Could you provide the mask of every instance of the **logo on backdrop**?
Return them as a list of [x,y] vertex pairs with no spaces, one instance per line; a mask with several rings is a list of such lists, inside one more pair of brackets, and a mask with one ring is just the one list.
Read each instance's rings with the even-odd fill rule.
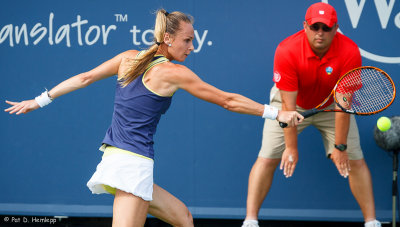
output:
[[[41,42],[47,42],[51,45],[65,45],[70,48],[73,45],[86,46],[90,46],[99,42],[106,46],[108,42],[110,34],[117,32],[118,26],[114,24],[108,25],[98,25],[89,23],[87,19],[82,19],[81,15],[77,15],[76,20],[70,24],[66,24],[59,26],[55,26],[53,22],[57,19],[52,11],[49,15],[48,24],[39,22],[30,27],[25,23],[18,25],[9,24],[2,27],[0,31],[0,44],[4,44],[8,43],[11,48],[17,45],[36,45]],[[132,38],[132,44],[137,45],[152,45],[154,33],[153,29],[141,30],[137,25],[133,25],[129,31]],[[194,42],[194,46],[198,46],[194,50],[195,53],[200,52],[207,38],[208,30],[201,31],[195,30],[194,33],[195,37]],[[117,24],[126,24],[128,21],[128,14],[114,14],[114,19]],[[71,37],[76,38],[76,42],[71,42]],[[212,46],[212,41],[207,41],[208,46]]]
[[[373,0],[377,11],[377,15],[379,19],[382,29],[386,29],[388,24],[391,20],[393,18],[395,26],[400,29],[400,12],[393,12],[393,8],[394,6],[395,0]],[[366,0],[344,0],[351,23],[353,28],[356,29],[365,5]],[[371,60],[384,63],[400,63],[400,56],[384,56],[372,53],[362,47],[359,47],[362,56]],[[325,3],[328,3],[328,0],[321,0]],[[370,4],[373,1],[369,1]],[[344,32],[338,30],[342,33]]]

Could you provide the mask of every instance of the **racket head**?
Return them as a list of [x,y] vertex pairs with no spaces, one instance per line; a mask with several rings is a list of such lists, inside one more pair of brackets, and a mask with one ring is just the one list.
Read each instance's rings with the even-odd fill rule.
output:
[[362,66],[349,71],[339,79],[334,89],[334,99],[337,105],[345,112],[360,115],[369,115],[381,112],[392,104],[395,98],[396,92],[395,86],[393,81],[387,73],[378,68],[370,66]]

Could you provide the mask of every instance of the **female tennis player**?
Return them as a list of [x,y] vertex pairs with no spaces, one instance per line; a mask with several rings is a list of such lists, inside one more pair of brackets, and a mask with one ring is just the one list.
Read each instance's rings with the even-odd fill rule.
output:
[[143,226],[148,213],[174,226],[193,226],[193,219],[187,207],[178,199],[157,185],[153,183],[153,136],[161,116],[169,108],[173,94],[180,88],[201,99],[216,104],[234,112],[261,116],[285,122],[290,126],[295,126],[304,118],[295,111],[281,111],[268,105],[262,105],[238,94],[224,92],[202,81],[199,77],[186,67],[181,65],[172,63],[172,60],[183,62],[194,48],[192,42],[194,35],[192,17],[180,12],[167,13],[164,9],[157,10],[154,34],[155,38],[155,43],[145,51],[130,50],[120,54],[91,70],[72,77],[62,82],[48,92],[47,90],[34,99],[20,102],[14,102],[6,101],[11,107],[5,110],[11,114],[17,114],[26,113],[49,104],[54,99],[68,93],[87,86],[94,82],[114,75],[118,75],[115,97],[114,111],[111,125],[106,133],[101,149],[104,153],[101,161],[87,185],[93,193],[109,193],[115,195],[113,210],[113,226]]

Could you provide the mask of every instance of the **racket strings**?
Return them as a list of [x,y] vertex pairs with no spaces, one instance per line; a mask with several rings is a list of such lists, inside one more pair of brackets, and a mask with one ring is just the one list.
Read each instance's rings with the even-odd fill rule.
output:
[[378,71],[371,69],[367,69],[362,72],[362,77],[363,89],[359,89],[359,93],[356,93],[357,97],[360,97],[364,99],[363,102],[365,109],[361,110],[357,110],[360,112],[374,112],[378,111],[383,108],[384,108],[391,102],[393,94],[393,88],[390,82],[385,75]]
[[373,113],[381,110],[387,107],[391,103],[394,96],[395,89],[389,77],[383,73],[373,68],[361,68],[350,73],[341,79],[335,91],[335,99],[339,105],[346,109],[360,114],[364,113],[365,114]]

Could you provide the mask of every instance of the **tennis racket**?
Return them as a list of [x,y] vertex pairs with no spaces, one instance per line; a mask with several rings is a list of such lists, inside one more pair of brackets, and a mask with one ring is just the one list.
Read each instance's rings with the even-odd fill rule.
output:
[[[378,113],[384,110],[392,104],[394,100],[396,91],[393,81],[387,73],[378,68],[370,66],[362,66],[349,71],[341,77],[328,97],[320,104],[314,108],[299,114],[307,118],[321,112],[341,112],[359,115],[370,115]],[[340,109],[324,109],[324,105],[327,101],[333,96],[335,102]],[[279,122],[280,126],[283,128],[287,127],[287,123]]]

